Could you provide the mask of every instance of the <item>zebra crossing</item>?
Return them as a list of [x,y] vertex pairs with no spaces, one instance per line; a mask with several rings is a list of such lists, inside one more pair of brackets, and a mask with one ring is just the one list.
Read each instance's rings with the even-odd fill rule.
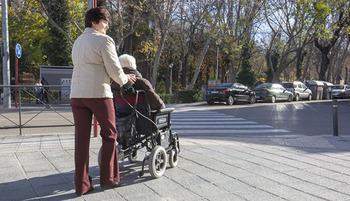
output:
[[235,116],[220,113],[213,111],[184,111],[182,112],[178,112],[172,113],[171,118],[172,130],[182,135],[201,135],[199,134],[207,135],[214,134],[218,135],[241,134],[261,134],[286,133],[290,131],[282,129],[276,129],[271,126],[267,125],[261,125],[256,122],[247,120],[243,118],[233,117]]

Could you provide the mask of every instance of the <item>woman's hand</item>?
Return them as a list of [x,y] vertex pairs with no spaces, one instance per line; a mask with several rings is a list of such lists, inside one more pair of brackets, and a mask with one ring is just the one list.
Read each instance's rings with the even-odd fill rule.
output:
[[136,81],[136,77],[135,74],[126,74],[128,78],[128,81],[132,83],[133,85]]

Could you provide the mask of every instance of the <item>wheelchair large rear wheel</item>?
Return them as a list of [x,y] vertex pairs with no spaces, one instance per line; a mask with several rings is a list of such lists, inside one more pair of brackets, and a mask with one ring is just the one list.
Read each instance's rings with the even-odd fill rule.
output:
[[161,146],[156,146],[156,147],[152,149],[152,151],[150,155],[149,164],[149,169],[150,173],[153,178],[157,178],[161,177],[164,173],[166,169],[167,163],[167,155],[165,149]]

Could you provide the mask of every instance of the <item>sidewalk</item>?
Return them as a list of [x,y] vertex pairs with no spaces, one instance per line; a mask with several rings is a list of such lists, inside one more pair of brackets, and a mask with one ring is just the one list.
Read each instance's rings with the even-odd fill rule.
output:
[[147,200],[151,201],[162,200],[214,200],[274,200],[350,200],[350,138],[327,136],[293,136],[250,138],[246,137],[237,137],[216,139],[212,138],[180,138],[181,147],[180,160],[177,168],[168,168],[165,172],[164,176],[158,179],[152,179],[146,165],[144,177],[137,177],[142,166],[143,152],[139,152],[138,162],[131,164],[127,161],[120,162],[121,176],[124,185],[118,188],[105,190],[99,186],[99,169],[97,161],[97,155],[101,142],[100,138],[91,138],[90,171],[95,189],[92,193],[76,198],[73,181],[74,165],[73,159],[74,151],[74,138],[73,134],[14,136],[0,137],[0,200],[126,200]]

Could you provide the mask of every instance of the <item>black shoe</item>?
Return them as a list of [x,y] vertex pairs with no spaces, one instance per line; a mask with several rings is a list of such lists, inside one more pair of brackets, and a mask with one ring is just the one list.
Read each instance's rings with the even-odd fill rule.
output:
[[89,175],[89,179],[91,186],[91,187],[87,192],[80,194],[77,193],[77,196],[80,196],[85,195],[93,191],[94,189],[92,185],[92,179]]
[[106,188],[113,188],[120,187],[122,184],[122,182],[117,182],[115,183],[106,185],[102,185],[101,183],[101,187]]

